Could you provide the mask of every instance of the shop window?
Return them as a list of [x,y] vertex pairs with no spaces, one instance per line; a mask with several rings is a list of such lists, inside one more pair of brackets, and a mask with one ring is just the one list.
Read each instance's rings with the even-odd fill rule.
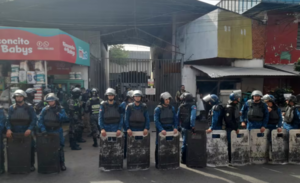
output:
[[298,27],[297,40],[297,49],[300,49],[300,23],[298,23]]

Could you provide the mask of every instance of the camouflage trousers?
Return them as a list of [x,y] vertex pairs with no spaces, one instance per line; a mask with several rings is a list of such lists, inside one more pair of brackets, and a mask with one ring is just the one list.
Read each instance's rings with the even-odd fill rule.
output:
[[98,123],[98,114],[92,114],[90,117],[90,121],[91,129],[93,137],[93,138],[97,138],[98,135],[100,130]]
[[84,128],[84,124],[82,120],[78,119],[71,118],[70,120],[69,131],[70,138],[76,138],[76,134],[81,133],[82,133],[82,132]]

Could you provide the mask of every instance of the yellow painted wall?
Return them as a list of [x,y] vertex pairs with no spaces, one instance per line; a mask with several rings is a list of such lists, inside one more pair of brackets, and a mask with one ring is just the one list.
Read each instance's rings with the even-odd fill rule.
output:
[[222,10],[218,10],[218,15],[218,57],[227,58],[251,59],[252,59],[252,23],[251,19],[249,19],[240,15]]

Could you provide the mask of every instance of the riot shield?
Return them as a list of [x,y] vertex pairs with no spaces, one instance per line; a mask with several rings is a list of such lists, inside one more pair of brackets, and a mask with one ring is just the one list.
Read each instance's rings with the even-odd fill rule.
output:
[[270,133],[268,129],[266,129],[264,133],[261,133],[260,129],[252,129],[250,132],[250,162],[254,164],[262,164],[267,163],[268,157],[268,138],[267,140],[268,133]]
[[38,133],[36,137],[36,147],[38,162],[38,172],[41,173],[47,174],[52,173],[59,173],[60,171],[60,155],[59,157],[60,143],[59,134],[57,133],[50,133],[45,136],[39,133]]
[[272,143],[270,151],[270,159],[273,161],[270,163],[276,164],[280,164],[287,163],[288,159],[288,134],[286,130],[284,129],[283,128],[281,133],[278,133],[277,128],[276,130],[272,130],[271,139],[272,137]]
[[198,130],[193,133],[191,131],[187,130],[186,131],[186,165],[189,167],[206,167],[207,160],[206,149],[206,131],[204,130]]
[[148,132],[147,136],[144,136],[142,131],[140,132],[132,132],[132,136],[128,136],[127,139],[127,169],[132,170],[140,170],[148,169],[150,166],[150,133]]
[[179,151],[180,153],[179,146],[179,132],[176,134],[175,135],[173,131],[171,132],[167,132],[166,136],[165,136],[160,133],[158,137],[158,169],[175,169],[179,167]]
[[8,138],[7,145],[7,154],[8,172],[14,174],[30,173],[31,163],[31,151],[32,141],[31,136],[26,137],[25,138],[24,133],[13,133],[13,137],[12,138]]
[[250,150],[249,135],[249,131],[247,130],[239,130],[239,134],[236,134],[236,131],[232,131],[231,134],[231,164],[234,166],[241,166],[246,165],[250,163]]
[[1,168],[4,164],[4,159],[5,161],[4,156],[4,145],[2,132],[0,130],[0,171],[1,169]]
[[122,170],[123,168],[124,147],[124,136],[122,133],[121,135],[117,137],[115,132],[107,132],[105,137],[104,138],[101,134],[100,137],[100,147],[99,164],[99,168],[100,168],[105,171],[108,170]]
[[300,130],[290,130],[289,133],[289,163],[294,164],[300,164]]
[[228,147],[227,134],[225,130],[214,130],[214,131],[208,134],[207,135],[207,166],[213,167],[228,166]]

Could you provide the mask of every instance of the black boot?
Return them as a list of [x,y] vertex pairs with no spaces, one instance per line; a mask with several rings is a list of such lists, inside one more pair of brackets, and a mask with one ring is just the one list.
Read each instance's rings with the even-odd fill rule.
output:
[[74,150],[81,150],[81,149],[77,144],[75,139],[73,138],[70,139],[71,144],[69,145],[71,145],[71,149]]
[[60,163],[61,169],[61,171],[66,171],[67,169],[64,163],[62,162]]
[[93,147],[98,147],[97,138],[94,137],[93,140],[94,142]]
[[181,154],[181,162],[182,164],[186,164],[186,154],[187,153],[183,152]]
[[64,164],[65,160],[65,159],[63,147],[61,147],[61,149],[59,151],[60,159],[60,163],[61,171],[65,171],[66,169],[65,162]]
[[158,166],[158,145],[156,145],[155,152],[155,166],[158,170],[159,167]]
[[[5,160],[4,155],[4,150],[3,152],[1,146],[1,145],[0,143],[0,151],[2,151],[2,155],[1,154],[0,161],[0,175],[5,173],[5,169],[4,160]],[[1,136],[0,139],[1,140],[2,140]],[[2,143],[2,141],[0,142],[1,144]]]

